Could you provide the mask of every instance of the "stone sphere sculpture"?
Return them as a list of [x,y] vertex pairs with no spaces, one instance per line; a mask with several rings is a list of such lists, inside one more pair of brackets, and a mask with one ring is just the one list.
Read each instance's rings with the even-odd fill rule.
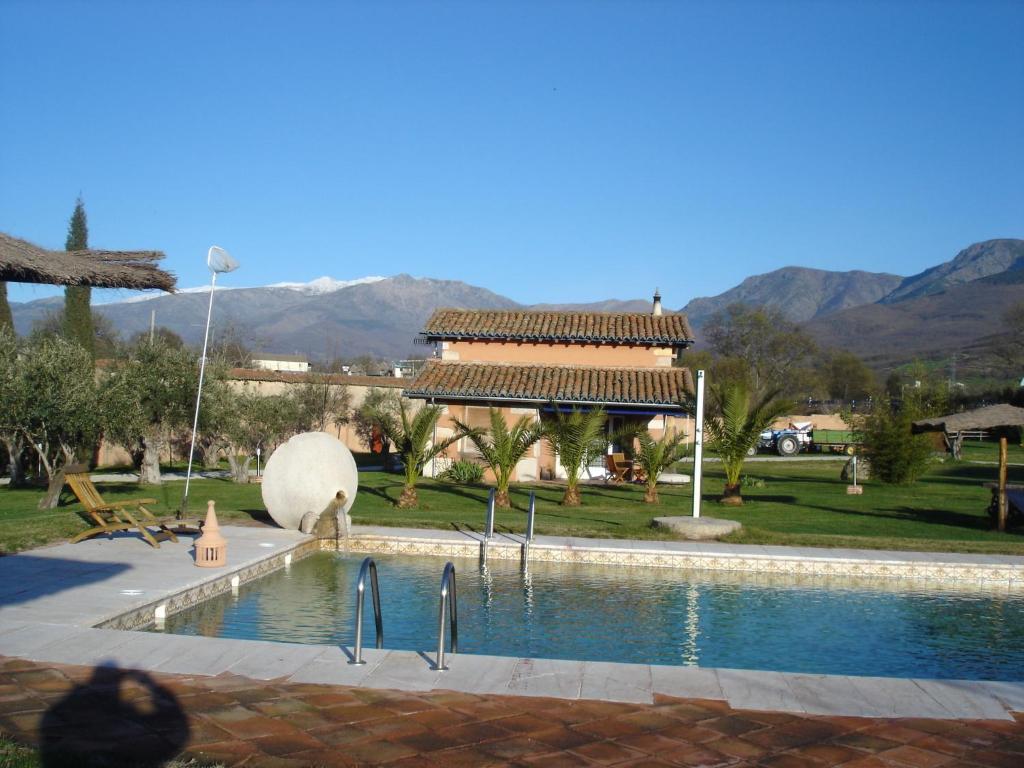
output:
[[349,449],[334,436],[321,432],[309,432],[296,435],[277,448],[270,457],[265,467],[262,484],[262,498],[270,515],[279,526],[289,529],[299,529],[303,519],[307,515],[318,519],[327,509],[333,509],[338,518],[339,528],[350,529],[348,513],[355,499],[358,486],[358,472],[356,463]]

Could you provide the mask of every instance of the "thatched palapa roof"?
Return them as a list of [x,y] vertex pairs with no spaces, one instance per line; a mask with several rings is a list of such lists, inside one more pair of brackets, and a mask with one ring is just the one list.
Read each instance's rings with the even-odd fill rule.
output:
[[0,232],[0,281],[61,285],[80,285],[101,288],[158,289],[170,292],[175,291],[176,279],[174,275],[157,267],[155,263],[165,257],[161,251],[108,251],[104,250],[62,251],[49,250]]
[[1001,404],[974,409],[969,411],[927,419],[913,421],[913,432],[940,431],[951,433],[973,430],[991,429],[1024,425],[1024,409],[1007,404]]

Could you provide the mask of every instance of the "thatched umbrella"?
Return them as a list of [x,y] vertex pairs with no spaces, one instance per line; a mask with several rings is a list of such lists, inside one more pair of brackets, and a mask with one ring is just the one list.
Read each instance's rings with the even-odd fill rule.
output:
[[164,258],[164,253],[157,251],[108,251],[104,250],[58,251],[49,250],[0,232],[0,282],[17,282],[60,285],[81,285],[101,288],[156,289],[173,292],[177,283],[174,275],[157,267],[154,263]]
[[915,421],[912,428],[915,433],[930,431],[940,431],[947,434],[973,430],[1003,430],[999,439],[998,505],[998,531],[1005,531],[1007,514],[1006,488],[1007,470],[1007,438],[1005,432],[1008,428],[1024,426],[1024,409],[1006,404],[1001,404],[948,415]]

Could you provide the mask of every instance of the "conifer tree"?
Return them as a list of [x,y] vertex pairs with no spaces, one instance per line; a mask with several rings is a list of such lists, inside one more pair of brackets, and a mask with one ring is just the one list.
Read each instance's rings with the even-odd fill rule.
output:
[[[87,286],[66,286],[65,293],[64,331],[66,338],[77,343],[89,352],[90,357],[94,357],[94,329],[91,312],[91,288]],[[86,215],[82,199],[78,197],[69,225],[65,248],[69,251],[87,250],[88,246],[88,231]]]
[[7,283],[0,280],[0,330],[6,327],[13,330],[13,318],[7,296]]

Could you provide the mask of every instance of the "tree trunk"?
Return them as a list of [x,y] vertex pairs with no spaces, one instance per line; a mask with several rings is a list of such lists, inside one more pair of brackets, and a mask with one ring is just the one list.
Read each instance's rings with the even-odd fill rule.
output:
[[249,481],[249,469],[251,461],[251,457],[233,452],[228,452],[228,460],[231,471],[233,482],[240,484],[247,484]]
[[659,504],[659,498],[656,485],[652,484],[647,484],[644,499],[644,503],[649,504]]
[[8,301],[7,288],[7,283],[0,280],[0,329],[5,327],[9,329],[13,332],[13,318],[10,306]]
[[560,503],[563,506],[570,506],[572,507],[581,506],[581,496],[578,486],[574,487],[567,487],[564,495]]
[[502,508],[511,508],[511,504],[509,494],[507,490],[497,490],[495,497],[495,506]]
[[21,457],[24,447],[24,438],[20,436],[12,438],[4,438],[3,443],[9,454],[9,465],[8,470],[10,481],[9,488],[15,488],[23,486],[25,481],[24,470],[22,466]]
[[144,451],[139,473],[139,485],[161,485],[160,455],[163,445],[163,441],[160,437],[153,435],[143,436]]
[[38,510],[45,510],[54,509],[58,506],[61,493],[63,489],[65,477],[65,472],[63,466],[61,468],[50,473],[50,477],[46,493],[37,506]]
[[418,507],[418,496],[416,486],[405,486],[397,503],[397,507],[405,509]]
[[731,506],[739,506],[743,504],[743,500],[741,494],[741,487],[739,483],[734,484],[726,484],[724,488],[720,503]]

